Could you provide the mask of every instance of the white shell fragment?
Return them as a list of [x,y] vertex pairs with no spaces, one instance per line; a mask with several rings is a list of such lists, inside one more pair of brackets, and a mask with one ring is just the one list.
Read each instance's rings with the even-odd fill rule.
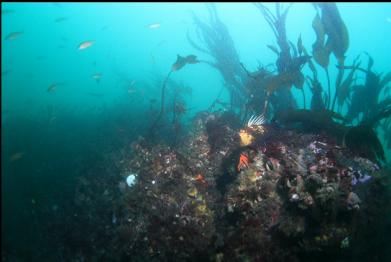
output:
[[129,187],[132,187],[135,183],[136,178],[135,174],[131,174],[126,178],[126,182]]

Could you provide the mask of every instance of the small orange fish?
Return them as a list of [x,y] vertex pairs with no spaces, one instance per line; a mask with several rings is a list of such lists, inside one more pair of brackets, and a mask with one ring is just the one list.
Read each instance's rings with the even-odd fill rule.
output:
[[243,169],[247,167],[248,167],[249,162],[248,155],[245,153],[241,153],[239,160],[239,162],[237,168],[239,172]]

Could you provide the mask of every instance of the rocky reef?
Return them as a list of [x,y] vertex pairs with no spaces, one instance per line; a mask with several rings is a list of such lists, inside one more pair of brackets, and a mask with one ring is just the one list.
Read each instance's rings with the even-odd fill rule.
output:
[[[87,241],[85,237],[73,235],[72,243],[81,238],[88,242],[70,251],[87,260],[138,261],[307,261],[331,259],[335,261],[368,261],[375,258],[373,250],[382,246],[379,240],[369,243],[368,238],[386,233],[386,216],[390,206],[390,196],[387,188],[389,172],[386,167],[381,167],[367,159],[359,157],[337,143],[334,138],[317,134],[304,134],[296,130],[283,128],[276,123],[263,125],[264,132],[256,135],[252,143],[246,146],[240,146],[240,122],[233,114],[226,112],[202,112],[197,114],[187,135],[177,148],[162,144],[152,144],[142,136],[125,151],[108,157],[115,168],[115,174],[104,176],[92,176],[81,178],[75,200],[84,209],[79,215],[79,221],[90,221],[83,225],[74,219],[70,221],[79,234],[91,234]],[[134,184],[127,184],[126,179],[130,175],[135,179]]]

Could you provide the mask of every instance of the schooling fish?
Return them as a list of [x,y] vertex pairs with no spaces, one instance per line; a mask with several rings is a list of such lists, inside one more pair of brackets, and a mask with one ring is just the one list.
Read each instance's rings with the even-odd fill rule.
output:
[[56,90],[58,86],[62,85],[66,85],[66,82],[62,82],[64,83],[54,83],[49,86],[47,90],[47,92],[52,92]]
[[102,76],[102,74],[101,73],[96,73],[92,75],[92,77],[95,81],[96,79],[96,81],[98,84],[100,80]]
[[161,24],[159,23],[153,23],[151,24],[150,24],[147,26],[151,29],[156,29],[160,28]]
[[68,20],[68,18],[66,17],[59,17],[55,19],[54,22],[59,23],[57,22],[62,22]]
[[137,92],[137,88],[135,87],[136,81],[137,80],[132,80],[132,82],[131,80],[127,89],[128,93],[131,94]]
[[3,15],[7,14],[14,13],[14,10],[10,9],[3,9],[1,13]]
[[47,92],[52,92],[56,90],[58,85],[56,84],[52,84],[48,87]]
[[82,50],[90,47],[93,45],[94,41],[85,41],[81,43],[80,43],[78,47],[78,50]]
[[49,123],[53,121],[55,118],[56,120],[55,111],[56,111],[54,105],[50,104],[49,106],[48,104],[46,108],[47,112],[47,119]]
[[24,32],[13,32],[9,34],[5,37],[5,40],[14,40],[21,36],[23,33]]
[[135,88],[129,88],[128,90],[128,94],[132,94],[137,92],[137,89]]
[[10,161],[11,162],[13,162],[18,160],[22,158],[25,153],[26,152],[19,152],[17,153],[16,153],[12,155],[11,154]]
[[136,82],[136,80],[134,80],[130,81],[129,89],[130,88],[134,87],[134,86]]

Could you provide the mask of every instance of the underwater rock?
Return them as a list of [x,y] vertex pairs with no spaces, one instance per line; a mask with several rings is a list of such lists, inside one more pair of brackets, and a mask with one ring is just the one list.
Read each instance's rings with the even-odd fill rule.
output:
[[[254,140],[247,146],[242,146],[238,135],[240,128],[229,113],[217,112],[213,113],[201,112],[193,118],[192,126],[184,140],[175,149],[163,143],[151,145],[143,138],[136,139],[130,148],[130,152],[111,156],[109,162],[122,164],[116,165],[129,180],[129,184],[115,176],[103,180],[81,178],[76,197],[78,205],[83,210],[79,215],[82,220],[89,221],[91,228],[97,228],[94,238],[107,234],[106,241],[98,242],[91,253],[98,254],[97,248],[105,249],[106,255],[94,255],[94,259],[110,257],[119,260],[124,259],[158,261],[212,261],[216,259],[231,261],[302,261],[302,255],[309,251],[320,256],[326,254],[336,259],[343,250],[354,248],[361,240],[354,234],[366,231],[366,220],[382,217],[389,209],[378,206],[389,201],[376,193],[387,186],[380,168],[370,160],[354,156],[349,150],[337,146],[334,139],[324,134],[305,134],[264,123],[264,132],[254,133]],[[91,199],[97,199],[99,205],[93,205]],[[79,223],[74,226],[84,232]],[[112,230],[108,233],[103,233],[108,227]],[[117,250],[117,255],[108,249]],[[75,241],[82,236],[75,235]]]
[[352,192],[350,192],[347,199],[347,206],[348,210],[354,209],[358,209],[360,208],[359,205],[361,202],[361,201],[357,195],[356,193]]

